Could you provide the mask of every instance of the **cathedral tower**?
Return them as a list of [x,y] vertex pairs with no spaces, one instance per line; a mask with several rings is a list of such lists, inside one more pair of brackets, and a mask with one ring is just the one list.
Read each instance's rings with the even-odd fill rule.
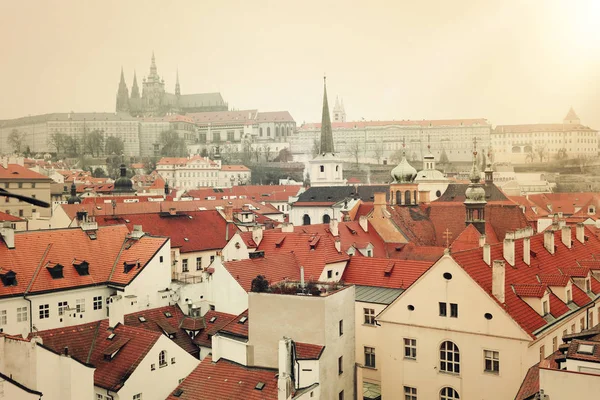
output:
[[116,112],[125,112],[129,111],[129,96],[128,89],[124,77],[123,69],[122,67],[119,85],[116,100]]
[[138,86],[136,73],[134,70],[133,86],[132,84],[131,95],[131,99],[139,99],[140,97],[139,88]]
[[165,105],[165,95],[164,80],[158,75],[157,70],[154,53],[153,52],[151,60],[150,73],[143,81],[142,100],[142,108],[144,112],[150,115],[156,115],[161,113]]
[[179,76],[178,71],[177,69],[176,77],[175,94],[177,97],[178,98],[179,98],[181,94],[180,89]]
[[334,122],[346,122],[346,114],[344,108],[343,99],[341,103],[340,102],[338,97],[336,97],[336,101],[335,105],[333,109],[333,117]]
[[342,161],[334,154],[334,144],[327,96],[326,83],[326,78],[324,78],[324,90],[321,129],[320,142],[320,152],[314,159],[310,161],[310,174],[311,186],[341,186],[347,184],[343,178]]

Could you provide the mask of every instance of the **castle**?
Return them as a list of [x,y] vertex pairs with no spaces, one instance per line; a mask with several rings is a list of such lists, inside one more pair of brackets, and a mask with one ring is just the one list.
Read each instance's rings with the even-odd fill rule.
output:
[[168,93],[165,89],[165,82],[158,74],[154,54],[153,52],[149,75],[143,79],[141,97],[138,85],[136,74],[134,76],[130,95],[127,87],[122,69],[116,100],[116,112],[128,112],[133,116],[161,116],[166,114],[175,113],[183,114],[187,113],[213,111],[228,111],[228,105],[223,99],[220,93],[181,94],[178,72],[175,87],[175,93]]

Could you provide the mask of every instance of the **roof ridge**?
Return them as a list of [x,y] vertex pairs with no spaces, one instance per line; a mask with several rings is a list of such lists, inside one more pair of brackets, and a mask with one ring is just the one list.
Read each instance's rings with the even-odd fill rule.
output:
[[91,343],[87,358],[86,359],[86,363],[90,363],[91,356],[93,352],[94,346],[95,348],[96,341],[99,331],[101,325],[103,320],[99,320],[97,323],[96,329],[94,335],[92,339],[92,343]]
[[113,275],[116,268],[116,266],[121,257],[122,253],[126,246],[128,238],[127,239],[127,235],[124,240],[120,250],[116,257],[112,267],[111,272],[107,280],[107,283],[110,283],[111,280]]
[[43,264],[43,263],[47,256],[51,248],[53,243],[49,243],[47,246],[45,251],[35,271],[29,284],[24,293],[24,297],[28,293],[36,279]]

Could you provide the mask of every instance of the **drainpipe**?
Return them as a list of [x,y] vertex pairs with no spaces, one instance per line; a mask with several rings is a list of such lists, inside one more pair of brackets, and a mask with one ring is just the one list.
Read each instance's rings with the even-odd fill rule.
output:
[[32,319],[32,302],[28,297],[27,299],[27,294],[24,294],[23,296],[24,300],[28,301],[29,305],[29,332],[31,335],[32,331],[32,324],[33,326]]

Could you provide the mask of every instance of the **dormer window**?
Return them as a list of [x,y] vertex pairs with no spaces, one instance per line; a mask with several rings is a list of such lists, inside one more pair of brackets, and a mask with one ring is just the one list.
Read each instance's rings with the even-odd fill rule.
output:
[[53,280],[54,279],[60,279],[64,277],[63,274],[63,269],[64,267],[60,264],[56,264],[53,266],[47,266],[47,270],[48,270]]
[[80,276],[84,276],[89,275],[89,264],[88,262],[84,260],[82,261],[74,260],[73,265]]
[[591,281],[588,277],[585,282],[586,282],[586,292],[590,293],[591,291]]
[[543,314],[544,316],[548,314],[549,312],[548,301],[544,300],[542,303]]
[[593,215],[595,214],[595,206],[591,205],[588,208],[588,214]]
[[127,273],[136,266],[139,267],[139,263],[136,261],[126,261],[123,263],[124,267],[124,272]]
[[17,285],[16,274],[14,271],[10,270],[4,274],[0,274],[0,278],[4,286],[15,286]]

